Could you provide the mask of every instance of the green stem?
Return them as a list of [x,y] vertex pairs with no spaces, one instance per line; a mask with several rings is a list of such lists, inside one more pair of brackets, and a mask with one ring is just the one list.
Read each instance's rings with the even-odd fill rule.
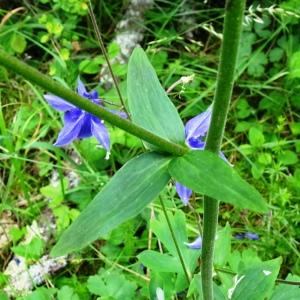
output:
[[[221,51],[221,56],[217,79],[217,83],[212,113],[211,123],[207,137],[205,149],[215,153],[219,153],[224,131],[231,98],[234,78],[234,74],[240,40],[240,35],[242,28],[242,21],[245,4],[245,0],[226,0],[223,36],[223,41]],[[206,300],[213,300],[213,266],[214,244],[218,220],[218,216],[219,204],[217,200],[208,197],[204,197],[204,211],[203,234],[202,264],[201,268],[203,297]]]
[[74,92],[48,77],[30,66],[15,58],[9,55],[0,49],[0,64],[22,76],[26,79],[34,83],[48,91],[58,96],[80,108],[120,128],[133,135],[142,139],[147,142],[156,146],[162,151],[178,156],[184,155],[189,150],[186,147],[176,144],[158,136],[147,130],[134,124],[129,121],[111,113],[102,107],[91,102],[84,98],[83,98]]
[[162,207],[163,211],[164,214],[170,231],[173,241],[175,245],[176,250],[180,260],[184,273],[188,282],[190,283],[191,281],[191,275],[188,271],[187,267],[184,261],[184,259],[177,241],[174,231],[169,218],[167,212],[166,208],[162,199],[160,195],[159,197],[160,203]]
[[[133,275],[140,279],[141,279],[147,282],[150,282],[150,278],[139,273],[116,262],[117,261],[112,261],[109,259],[103,254],[97,248],[92,245],[90,245],[90,248],[94,250],[97,254],[98,255],[100,260],[101,260],[110,266],[111,266],[112,270],[115,267],[120,268],[120,269]],[[93,258],[92,258],[91,260],[92,264],[95,259]],[[88,261],[90,259],[84,259]]]

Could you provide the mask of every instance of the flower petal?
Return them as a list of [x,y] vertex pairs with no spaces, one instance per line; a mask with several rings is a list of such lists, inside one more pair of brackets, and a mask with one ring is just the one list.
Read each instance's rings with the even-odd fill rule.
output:
[[186,139],[188,140],[192,137],[197,138],[205,136],[209,128],[211,117],[211,110],[212,112],[211,105],[206,111],[198,115],[187,122],[185,126]]
[[77,92],[80,96],[85,97],[84,94],[87,94],[87,91],[82,81],[81,80],[79,76],[77,79]]
[[93,135],[105,149],[109,152],[110,148],[110,144],[109,135],[106,126],[105,126],[103,121],[101,121],[97,118],[93,116],[92,115],[91,122],[91,131]]
[[96,90],[93,90],[87,94],[89,94],[89,99],[92,99],[95,104],[100,104],[100,102],[101,102],[99,98],[98,93]]
[[189,247],[191,249],[201,249],[202,247],[202,238],[200,235],[199,237],[195,239],[192,243],[186,243],[185,241],[185,245]]
[[91,125],[91,121],[92,115],[84,112],[84,116],[82,126],[80,131],[78,135],[78,138],[85,138],[90,137],[92,136]]
[[105,109],[108,111],[119,116],[120,117],[126,119],[128,118],[128,115],[124,112],[118,110],[110,109]]
[[79,109],[75,109],[65,113],[64,120],[64,126],[60,132],[56,142],[54,145],[57,146],[64,146],[70,143],[77,138],[83,124],[84,118],[84,114]]
[[187,205],[192,194],[192,190],[189,189],[178,182],[175,183],[177,193],[179,196],[181,200],[185,206]]
[[239,240],[243,240],[245,238],[245,234],[243,233],[239,233],[234,236],[235,238],[235,239]]
[[246,232],[244,236],[245,236],[245,238],[252,240],[259,240],[259,235],[255,233],[247,232]]
[[55,109],[59,111],[65,112],[75,108],[76,107],[67,102],[63,99],[57,96],[49,94],[45,94],[47,95],[44,95],[45,100]]
[[200,138],[196,138],[190,137],[192,138],[186,139],[187,146],[192,149],[200,150],[204,150],[205,145],[205,141],[204,143]]
[[219,157],[220,157],[227,163],[232,167],[233,167],[233,163],[232,165],[227,159],[223,153],[223,152],[220,151],[219,153]]

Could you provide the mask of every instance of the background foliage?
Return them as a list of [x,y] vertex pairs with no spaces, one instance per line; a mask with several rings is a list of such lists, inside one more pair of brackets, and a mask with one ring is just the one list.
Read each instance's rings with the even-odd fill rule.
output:
[[[215,265],[236,272],[252,272],[247,267],[259,268],[259,262],[282,257],[282,265],[279,271],[278,259],[267,263],[279,272],[278,277],[299,280],[300,268],[299,230],[300,167],[299,163],[300,141],[300,72],[299,7],[296,0],[280,1],[276,7],[271,6],[274,2],[264,1],[248,3],[238,63],[237,78],[223,149],[224,153],[237,170],[264,195],[272,209],[268,215],[258,214],[236,209],[227,204],[221,205],[219,238],[217,242]],[[43,100],[43,92],[28,82],[7,72],[0,66],[0,142],[1,226],[11,219],[17,226],[7,231],[11,246],[1,249],[0,287],[6,286],[7,280],[4,271],[13,255],[20,255],[30,265],[49,251],[63,231],[123,164],[142,151],[141,141],[116,128],[109,128],[113,145],[111,158],[107,162],[104,150],[97,148],[97,141],[93,139],[78,141],[66,149],[52,147],[61,126],[61,117]],[[170,269],[176,259],[171,238],[163,235],[167,228],[160,203],[156,201],[136,218],[120,226],[84,251],[71,256],[66,267],[48,278],[44,285],[35,288],[33,293],[20,299],[111,299],[154,299],[157,287],[163,288],[167,299],[175,295],[179,300],[186,285],[181,269]],[[85,1],[40,0],[36,1],[1,1],[0,45],[9,53],[16,55],[64,84],[73,88],[79,74],[91,89],[96,88],[112,109],[120,106],[116,91],[101,72],[104,62],[96,41]],[[145,13],[143,44],[165,90],[171,86],[183,76],[194,75],[194,79],[186,84],[179,84],[169,93],[184,122],[207,108],[212,101],[215,84],[223,17],[222,2],[176,1],[158,1]],[[194,239],[200,232],[195,223],[203,209],[201,198],[195,195],[191,203],[193,209],[183,206],[175,194],[174,188],[170,183],[162,195],[172,222],[178,226],[178,235],[182,242]],[[111,59],[121,52],[114,40],[116,25],[121,19],[128,6],[128,1],[93,1],[94,9]],[[28,231],[28,225],[45,217],[50,210],[49,222],[54,219],[56,226],[47,242],[38,236],[25,246],[21,242]],[[233,275],[218,272],[216,288],[224,298],[233,281]],[[123,97],[126,98],[126,81],[127,65],[116,61],[113,65],[114,72],[118,76]],[[256,241],[234,239],[235,234],[255,231],[261,238]],[[281,292],[294,293],[285,285],[278,285],[271,299],[279,299]],[[197,270],[200,251],[195,249],[189,268]],[[188,293],[200,289],[195,278]],[[231,299],[237,297],[238,289]],[[159,258],[160,264],[153,264]]]

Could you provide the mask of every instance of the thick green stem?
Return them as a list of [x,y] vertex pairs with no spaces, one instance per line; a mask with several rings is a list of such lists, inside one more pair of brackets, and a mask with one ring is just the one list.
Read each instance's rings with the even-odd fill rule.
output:
[[[227,0],[226,2],[223,35],[223,41],[221,51],[221,57],[218,72],[217,83],[213,106],[211,123],[207,137],[205,149],[215,153],[219,153],[228,112],[229,108],[232,91],[234,78],[234,74],[238,52],[244,7],[245,7],[245,0]],[[204,300],[213,300],[213,265],[214,245],[216,232],[218,221],[218,213],[219,205],[217,200],[205,196],[204,203],[203,243],[202,256],[202,264],[201,268],[203,297]]]
[[81,97],[71,90],[56,82],[30,66],[0,50],[0,64],[22,76],[29,81],[34,83],[48,91],[58,96],[80,108],[122,129],[131,134],[140,138],[145,141],[158,147],[162,151],[178,156],[184,155],[189,150],[183,146],[176,144],[158,136],[145,129],[134,124],[116,115],[111,113],[102,107],[91,102],[86,99]]

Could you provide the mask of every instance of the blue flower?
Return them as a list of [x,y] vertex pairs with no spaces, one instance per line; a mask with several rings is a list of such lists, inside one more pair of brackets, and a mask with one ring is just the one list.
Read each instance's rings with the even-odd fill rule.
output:
[[[210,125],[212,109],[211,105],[207,110],[188,121],[185,126],[185,142],[187,146],[191,149],[196,150],[204,150],[205,146],[205,137]],[[192,194],[192,190],[184,186],[178,182],[175,183],[177,193],[181,200],[184,205],[187,205]],[[226,161],[227,160],[222,152],[219,153],[220,157]]]
[[201,249],[202,247],[202,237],[200,236],[196,238],[193,242],[189,243],[186,243],[185,241],[185,245],[191,249]]
[[252,240],[259,240],[259,235],[255,233],[249,232],[245,232],[247,233],[239,233],[235,235],[235,238],[239,240],[247,239]]
[[259,235],[255,233],[247,232],[245,234],[245,238],[249,239],[250,240],[259,240]]
[[[100,119],[87,112],[86,112],[67,102],[58,96],[47,94],[44,97],[51,106],[58,111],[64,112],[64,127],[62,128],[54,145],[57,146],[65,146],[77,139],[87,138],[93,136],[97,139],[100,144],[107,152],[106,159],[108,159],[110,154],[110,141],[108,131],[103,120]],[[78,77],[77,84],[77,93],[81,96],[98,105],[103,106],[103,104],[96,91],[87,92],[86,88],[80,79]],[[128,117],[125,113],[111,109],[110,111],[124,118]]]
[[234,236],[235,238],[235,239],[239,240],[243,240],[245,238],[245,234],[243,233],[239,233]]

